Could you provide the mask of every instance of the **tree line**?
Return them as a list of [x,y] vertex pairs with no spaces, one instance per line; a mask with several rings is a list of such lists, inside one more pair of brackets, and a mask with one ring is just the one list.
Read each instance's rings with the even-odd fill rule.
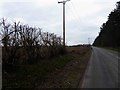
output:
[[0,42],[2,49],[2,62],[3,66],[6,65],[24,64],[30,64],[35,63],[43,59],[51,59],[49,58],[54,57],[61,54],[64,54],[65,50],[65,48],[63,48],[63,44],[62,39],[63,38],[59,37],[53,33],[43,32],[42,33],[41,28],[31,27],[28,25],[21,24],[20,22],[14,22],[13,24],[9,23],[4,19],[1,19],[0,26],[0,32],[1,44]]
[[104,24],[100,27],[100,31],[99,35],[95,40],[93,44],[93,45],[98,46],[105,46],[116,47],[120,46],[120,1],[116,3],[116,8],[109,14],[108,19],[106,23],[102,23]]

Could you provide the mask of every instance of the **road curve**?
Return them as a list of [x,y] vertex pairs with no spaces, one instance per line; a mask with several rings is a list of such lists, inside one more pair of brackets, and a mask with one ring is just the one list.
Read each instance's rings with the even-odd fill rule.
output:
[[118,88],[118,80],[119,82],[118,78],[119,80],[118,75],[118,61],[120,61],[120,57],[119,57],[118,53],[114,53],[102,48],[94,47],[92,47],[92,51],[93,49],[92,53],[87,69],[85,73],[84,80],[83,78],[82,88]]

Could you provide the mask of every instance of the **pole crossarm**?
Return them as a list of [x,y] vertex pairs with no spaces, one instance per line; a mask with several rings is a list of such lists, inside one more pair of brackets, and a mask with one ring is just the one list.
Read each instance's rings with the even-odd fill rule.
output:
[[71,1],[69,0],[64,0],[62,1],[57,2],[60,3],[66,3],[67,1]]

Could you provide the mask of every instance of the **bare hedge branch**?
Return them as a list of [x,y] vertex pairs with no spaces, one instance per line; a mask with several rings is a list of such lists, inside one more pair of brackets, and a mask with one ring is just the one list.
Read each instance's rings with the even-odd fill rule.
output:
[[48,59],[55,56],[62,54],[64,50],[63,45],[62,38],[60,37],[56,37],[58,36],[53,33],[43,32],[42,33],[41,28],[30,27],[29,25],[24,25],[19,22],[14,22],[13,24],[7,23],[5,19],[2,19],[0,23],[0,29],[1,45],[3,48],[3,64],[31,64],[37,62],[42,59]]

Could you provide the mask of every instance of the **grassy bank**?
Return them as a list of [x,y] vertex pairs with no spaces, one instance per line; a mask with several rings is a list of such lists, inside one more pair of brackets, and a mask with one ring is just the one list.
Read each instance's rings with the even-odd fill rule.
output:
[[90,48],[86,46],[81,46],[79,47],[67,47],[67,54],[56,57],[49,60],[43,60],[36,64],[28,65],[23,65],[19,66],[19,67],[15,72],[9,73],[3,73],[3,88],[50,88],[50,87],[52,88],[57,87],[57,88],[61,87],[65,88],[77,87],[81,80],[87,65],[88,61],[90,57]]
[[120,52],[120,47],[104,47],[107,49],[115,51]]
[[74,58],[64,66],[66,67],[63,67],[63,69],[58,70],[53,73],[49,76],[47,80],[40,85],[39,84],[38,88],[80,88],[81,86],[82,79],[84,75],[84,73],[88,64],[88,62],[90,58],[91,54],[91,50],[90,47],[78,46],[79,47],[73,46],[75,47],[67,47],[68,54],[71,55],[69,56]]
[[65,55],[54,58],[50,60],[43,60],[40,62],[36,64],[30,65],[21,65],[19,69],[16,72],[12,73],[3,73],[3,88],[7,87],[12,88],[19,88],[19,87],[23,88],[21,87],[26,88],[31,88],[35,87],[46,79],[48,75],[54,71],[63,67],[71,60],[72,60],[72,57],[67,54]]

